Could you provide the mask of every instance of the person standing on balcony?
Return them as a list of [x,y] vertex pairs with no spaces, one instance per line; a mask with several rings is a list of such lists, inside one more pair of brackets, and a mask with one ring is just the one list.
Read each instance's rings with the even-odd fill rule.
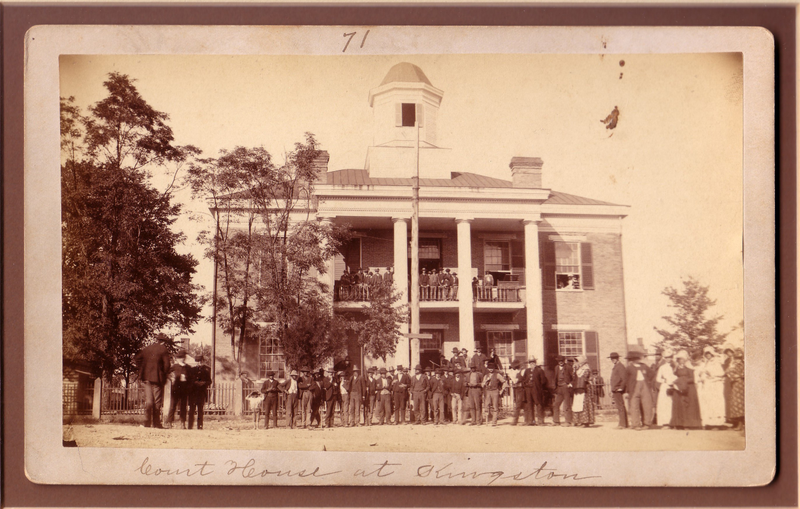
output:
[[450,300],[450,291],[452,287],[452,277],[450,274],[450,269],[446,268],[440,277],[440,300]]
[[484,299],[489,300],[495,300],[494,295],[494,278],[490,272],[486,272],[483,279],[484,293],[485,291]]
[[345,266],[344,271],[340,279],[339,294],[339,299],[344,301],[351,300],[351,274],[348,266]]
[[192,429],[195,421],[195,414],[197,417],[197,430],[203,429],[204,406],[207,396],[207,391],[212,382],[211,377],[211,371],[209,366],[203,364],[204,357],[201,352],[195,359],[198,364],[194,369],[192,378],[193,384],[189,400],[188,425],[188,429]]
[[391,288],[393,283],[393,271],[391,266],[387,267],[386,266],[386,271],[383,275],[383,283],[387,288]]
[[457,273],[453,272],[452,277],[452,284],[450,288],[450,293],[449,300],[453,301],[458,299],[458,290],[459,282],[458,278]]
[[421,274],[419,278],[420,292],[420,300],[426,300],[426,301],[430,299],[430,278],[427,273],[425,268],[422,268]]
[[435,301],[439,300],[439,287],[440,279],[436,269],[432,269],[429,278],[429,282],[430,290],[431,294],[430,299]]
[[139,380],[143,383],[145,390],[145,418],[144,427],[162,428],[162,417],[163,393],[170,367],[170,355],[165,343],[171,340],[164,334],[158,334],[155,342],[138,353],[135,358],[135,363],[139,368]]

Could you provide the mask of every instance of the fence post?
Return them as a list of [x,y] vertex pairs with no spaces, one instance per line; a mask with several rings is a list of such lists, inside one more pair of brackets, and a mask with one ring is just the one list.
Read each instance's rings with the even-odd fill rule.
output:
[[99,377],[94,380],[93,402],[92,407],[92,417],[99,420],[101,415],[102,387],[102,379],[103,378]]
[[243,413],[243,382],[241,378],[237,378],[234,382],[234,392],[233,396],[234,402],[234,416],[241,416]]
[[169,410],[171,406],[172,392],[172,381],[169,379],[166,380],[163,391],[163,396],[162,419],[166,425]]

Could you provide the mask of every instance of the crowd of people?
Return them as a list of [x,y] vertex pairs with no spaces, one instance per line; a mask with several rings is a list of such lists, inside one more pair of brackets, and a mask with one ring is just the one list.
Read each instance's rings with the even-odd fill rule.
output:
[[744,354],[743,349],[725,345],[722,359],[713,347],[704,347],[702,358],[693,364],[686,349],[676,353],[670,350],[656,352],[656,361],[650,367],[643,362],[641,353],[632,351],[627,354],[628,366],[622,365],[617,352],[610,355],[613,365],[610,387],[619,416],[619,428],[645,429],[650,428],[679,429],[725,429],[744,430]]
[[[487,358],[477,346],[474,356],[468,358],[466,350],[453,349],[453,357],[435,368],[416,365],[412,374],[402,366],[386,368],[369,368],[363,376],[358,366],[349,366],[344,370],[303,368],[291,371],[288,379],[277,381],[272,371],[260,389],[264,396],[264,428],[277,427],[279,400],[284,402],[286,420],[284,425],[289,428],[346,427],[380,425],[423,424],[496,425],[502,409],[501,398],[504,393],[510,394],[514,405],[511,425],[518,426],[521,414],[525,425],[576,425],[588,427],[594,424],[600,378],[589,367],[586,357],[579,357],[569,367],[563,357],[559,357],[559,368],[551,383],[535,357],[529,360],[526,368],[517,361],[511,364],[510,373],[504,371],[494,352]],[[552,422],[545,422],[545,409],[553,398],[548,396],[552,391],[565,397],[556,396]],[[562,404],[568,407],[563,424],[558,409]]]
[[349,267],[345,267],[345,269],[339,280],[335,281],[334,295],[336,300],[341,301],[366,301],[370,300],[370,294],[378,288],[386,288],[391,287],[393,283],[394,273],[392,267],[387,267],[382,274],[380,268],[376,268],[372,270],[361,268],[354,272],[350,271]]

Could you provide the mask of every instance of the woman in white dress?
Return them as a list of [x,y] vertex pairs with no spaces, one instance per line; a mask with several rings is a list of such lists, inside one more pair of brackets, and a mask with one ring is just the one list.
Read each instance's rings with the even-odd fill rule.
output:
[[704,358],[696,370],[698,394],[703,427],[725,427],[725,409],[724,388],[725,372],[721,361],[712,346],[706,346],[704,350]]
[[674,353],[669,349],[663,352],[663,357],[665,361],[659,368],[656,374],[655,381],[659,386],[659,391],[657,401],[657,426],[669,426],[672,417],[672,412],[673,400],[667,392],[670,388],[677,378],[674,373]]

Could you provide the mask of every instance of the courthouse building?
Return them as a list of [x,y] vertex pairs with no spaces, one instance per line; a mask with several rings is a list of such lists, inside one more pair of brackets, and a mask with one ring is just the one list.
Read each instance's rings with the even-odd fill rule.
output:
[[[543,160],[530,153],[510,158],[511,181],[486,176],[504,169],[483,167],[454,169],[450,163],[452,150],[439,147],[437,124],[444,92],[434,86],[419,67],[403,62],[392,67],[379,86],[369,91],[368,105],[373,111],[373,145],[367,148],[364,168],[336,169],[327,167],[327,154],[320,159],[320,174],[315,186],[316,215],[319,220],[350,224],[355,237],[329,265],[326,282],[336,288],[346,266],[351,271],[393,268],[395,284],[405,302],[409,301],[412,178],[417,164],[416,138],[419,128],[419,247],[420,269],[456,272],[459,284],[453,295],[429,294],[420,304],[420,332],[432,335],[420,341],[419,360],[424,365],[438,364],[442,355],[450,359],[452,347],[467,348],[470,356],[479,344],[485,353],[493,349],[505,365],[516,359],[537,358],[551,369],[556,355],[583,356],[607,379],[611,372],[610,351],[626,352],[626,324],[623,282],[622,222],[629,208],[542,187],[542,171],[569,171],[568,167],[547,169]],[[245,348],[245,368],[255,378],[263,377],[268,368],[284,373],[279,345],[268,339]],[[359,295],[336,295],[333,304],[335,312],[357,312],[363,304]],[[408,339],[402,339],[386,365],[411,365],[411,349]],[[362,353],[353,341],[348,353],[354,364],[366,367],[385,364]],[[218,341],[218,356],[225,357],[224,341]]]

